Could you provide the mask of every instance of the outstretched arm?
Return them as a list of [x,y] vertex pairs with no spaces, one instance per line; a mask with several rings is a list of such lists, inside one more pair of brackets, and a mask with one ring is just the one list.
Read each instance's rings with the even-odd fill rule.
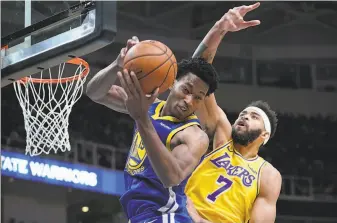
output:
[[89,98],[96,102],[106,106],[109,108],[122,113],[127,113],[127,110],[123,101],[123,94],[125,94],[124,90],[119,86],[116,83],[117,76],[117,72],[123,70],[123,61],[125,56],[127,52],[131,47],[139,42],[138,37],[134,37],[127,41],[127,47],[123,48],[118,56],[115,61],[105,68],[99,71],[89,82],[87,86],[86,93]]
[[[194,53],[192,57],[201,57],[210,63],[212,63],[218,47],[222,40],[225,34],[229,32],[235,32],[253,26],[260,24],[260,21],[256,20],[250,21],[244,21],[243,18],[245,14],[259,7],[260,3],[256,3],[249,6],[242,6],[231,9],[218,21],[214,25],[202,41]],[[213,148],[216,148],[221,145],[225,143],[230,139],[231,133],[231,125],[222,109],[217,105],[214,94],[209,95],[211,96],[205,98],[204,105],[197,111],[197,115],[201,122],[204,128],[209,136],[214,136],[214,143]]]

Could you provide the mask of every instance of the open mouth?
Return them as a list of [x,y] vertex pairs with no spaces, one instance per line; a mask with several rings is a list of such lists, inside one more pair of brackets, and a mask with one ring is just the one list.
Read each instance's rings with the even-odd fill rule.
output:
[[240,120],[237,124],[237,125],[242,127],[246,127],[246,123],[244,121]]

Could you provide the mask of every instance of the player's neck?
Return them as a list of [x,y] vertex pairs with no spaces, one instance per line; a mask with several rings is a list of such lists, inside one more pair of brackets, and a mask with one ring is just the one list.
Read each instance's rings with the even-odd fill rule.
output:
[[161,110],[160,113],[161,118],[163,116],[172,116],[172,115],[169,110],[169,108],[166,103]]
[[236,151],[240,153],[242,157],[246,159],[250,159],[256,157],[258,154],[259,149],[259,145],[255,142],[254,142],[252,143],[251,143],[246,146],[241,145],[236,143],[234,143],[234,147]]

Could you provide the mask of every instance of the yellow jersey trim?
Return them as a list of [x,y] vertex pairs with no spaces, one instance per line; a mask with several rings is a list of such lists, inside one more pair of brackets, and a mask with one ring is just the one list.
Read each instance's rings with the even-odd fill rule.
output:
[[231,140],[226,143],[220,146],[219,146],[215,149],[209,153],[205,155],[205,158],[219,151],[224,148],[225,148],[229,145],[231,145],[229,144],[233,141]]
[[233,150],[236,155],[240,157],[246,161],[256,161],[259,157],[257,154],[255,157],[251,158],[244,158],[233,146]]
[[257,178],[258,178],[257,181],[257,194],[256,198],[259,194],[260,192],[260,185],[261,173],[263,168],[268,162],[265,160],[261,165],[259,168]]
[[166,146],[170,151],[171,149],[171,141],[174,135],[178,132],[190,126],[195,125],[201,125],[197,122],[192,122],[185,124],[181,126],[178,128],[177,128],[170,132],[167,138],[166,142]]
[[[261,156],[258,156],[258,155],[252,158],[244,158],[235,148],[233,144],[233,148],[229,148],[228,147],[229,151],[236,153],[234,154],[238,156],[241,158],[246,161],[255,161]],[[212,151],[213,152],[224,147],[228,146],[229,143],[233,142],[232,138],[231,140],[230,140],[226,143],[222,145],[217,147],[217,148]]]
[[171,116],[161,116],[160,118],[160,114],[161,110],[165,104],[167,102],[165,101],[161,101],[157,106],[155,110],[155,112],[152,116],[153,119],[156,120],[165,120],[173,122],[180,122],[188,120],[197,119],[197,117],[196,115],[192,115],[185,119],[186,120],[181,120]]

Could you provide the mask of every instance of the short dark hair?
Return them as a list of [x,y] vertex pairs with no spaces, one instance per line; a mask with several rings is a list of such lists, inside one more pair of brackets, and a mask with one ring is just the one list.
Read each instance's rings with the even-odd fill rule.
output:
[[212,64],[208,63],[205,59],[201,58],[191,58],[189,59],[184,59],[180,62],[178,64],[178,68],[177,75],[176,79],[178,80],[183,77],[189,73],[193,73],[207,84],[209,85],[209,90],[208,88],[207,96],[213,93],[214,93],[218,86],[218,82],[219,80],[217,71],[215,69]]
[[249,104],[249,106],[254,106],[259,108],[263,110],[266,114],[269,119],[271,126],[271,131],[270,138],[272,138],[273,137],[275,133],[277,128],[278,120],[276,112],[271,109],[268,103],[264,101],[258,100],[259,101],[255,101]]

